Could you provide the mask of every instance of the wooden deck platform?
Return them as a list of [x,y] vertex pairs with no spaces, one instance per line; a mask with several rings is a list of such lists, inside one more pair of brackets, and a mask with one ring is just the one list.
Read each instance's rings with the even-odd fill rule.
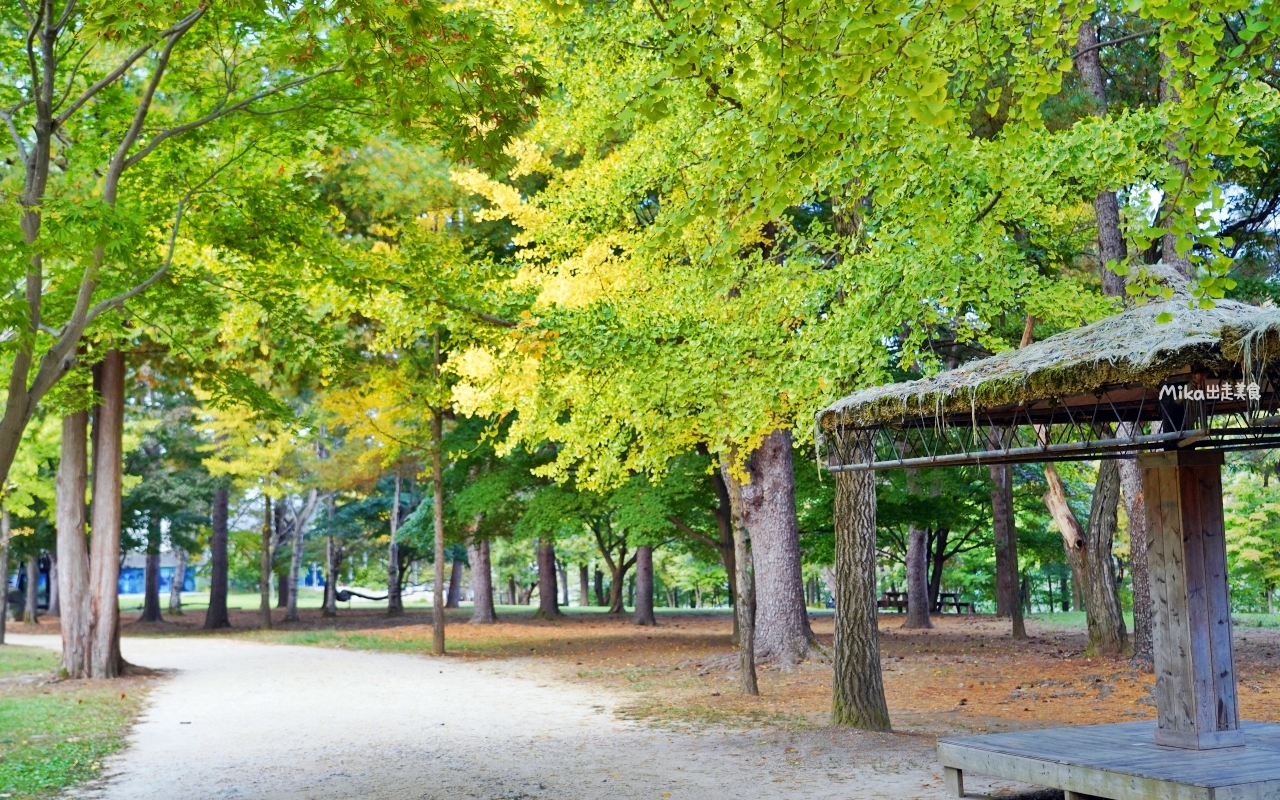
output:
[[1244,722],[1245,746],[1213,750],[1192,750],[1156,745],[1153,721],[1105,725],[1066,727],[938,740],[938,754],[951,790],[963,797],[963,772],[973,772],[1064,790],[1067,800],[1096,797],[1112,800],[1280,800],[1280,724]]

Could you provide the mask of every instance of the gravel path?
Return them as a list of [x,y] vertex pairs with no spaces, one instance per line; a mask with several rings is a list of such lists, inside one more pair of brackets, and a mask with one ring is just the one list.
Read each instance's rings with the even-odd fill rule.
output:
[[[105,765],[104,780],[74,796],[120,800],[232,798],[479,798],[487,800],[662,798],[749,800],[756,798],[945,798],[931,740],[919,737],[814,730],[792,733],[778,730],[675,732],[619,720],[612,712],[618,699],[597,689],[549,678],[545,667],[530,660],[480,661],[275,645],[214,638],[124,639],[124,654],[131,662],[174,672],[151,692],[148,710],[130,735],[128,747]],[[991,791],[1008,798],[1008,788],[965,777],[970,796]],[[14,635],[13,643],[58,647],[54,637]]]

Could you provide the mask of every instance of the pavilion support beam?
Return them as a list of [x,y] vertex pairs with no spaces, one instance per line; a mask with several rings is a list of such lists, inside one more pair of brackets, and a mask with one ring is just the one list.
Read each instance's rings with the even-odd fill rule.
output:
[[1240,725],[1235,680],[1221,485],[1222,452],[1181,450],[1140,455],[1148,531],[1150,583],[1154,613],[1153,636],[1158,722],[1155,734],[1157,744],[1199,750],[1245,745]]

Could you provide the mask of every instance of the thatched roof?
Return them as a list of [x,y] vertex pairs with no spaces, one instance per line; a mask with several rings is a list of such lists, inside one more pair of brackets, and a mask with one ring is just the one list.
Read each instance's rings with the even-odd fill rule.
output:
[[[854,393],[818,413],[819,429],[889,425],[907,415],[940,418],[1009,405],[1070,396],[1097,394],[1110,385],[1139,385],[1155,388],[1172,375],[1189,370],[1228,375],[1241,369],[1250,376],[1280,353],[1280,311],[1224,300],[1207,309],[1190,309],[1184,298],[1140,306],[1076,329],[1065,331],[1021,349],[1007,351],[919,380],[871,388]],[[1174,319],[1160,324],[1156,318],[1167,311]]]

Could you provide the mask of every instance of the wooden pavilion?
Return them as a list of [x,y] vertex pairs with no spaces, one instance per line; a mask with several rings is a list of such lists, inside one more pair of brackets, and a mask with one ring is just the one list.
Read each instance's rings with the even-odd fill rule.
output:
[[[1143,473],[1152,597],[1157,721],[1036,730],[939,740],[938,753],[950,788],[963,797],[963,772],[970,771],[1065,790],[1067,800],[1096,797],[1118,800],[1280,800],[1280,724],[1243,722],[1238,717],[1220,473],[1225,450],[1280,447],[1280,312],[1223,300],[1210,309],[1189,309],[1183,300],[1142,306],[1028,346],[969,363],[930,378],[864,390],[835,403],[818,415],[817,431],[830,471],[869,470],[1038,461],[1136,457]],[[1172,314],[1172,322],[1157,322],[1161,314]]]

